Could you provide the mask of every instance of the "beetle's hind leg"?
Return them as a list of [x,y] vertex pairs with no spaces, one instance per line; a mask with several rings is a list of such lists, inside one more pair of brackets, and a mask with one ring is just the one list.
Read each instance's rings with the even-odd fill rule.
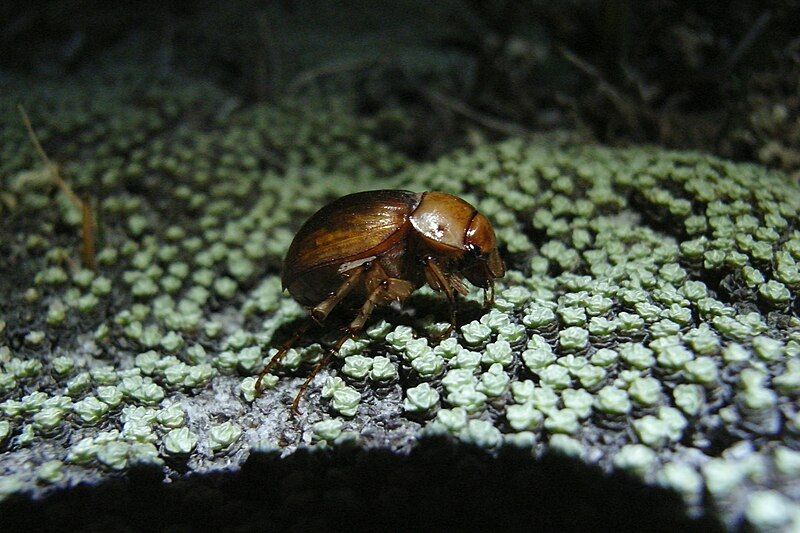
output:
[[276,354],[272,358],[259,375],[255,385],[255,390],[258,395],[262,392],[262,380],[283,358],[286,354],[299,339],[310,327],[314,323],[309,317],[304,323],[287,342],[283,344]]
[[296,416],[299,412],[299,403],[308,387],[320,370],[329,363],[332,357],[337,354],[347,340],[359,334],[377,306],[387,304],[393,301],[403,302],[414,291],[414,285],[406,280],[386,277],[377,283],[353,320],[347,328],[344,334],[329,351],[325,358],[316,365],[299,390],[292,404],[292,414]]
[[340,286],[335,293],[310,310],[309,319],[295,334],[291,339],[284,344],[261,372],[256,383],[255,389],[259,394],[262,390],[262,381],[265,375],[269,373],[283,358],[289,350],[309,328],[313,324],[312,320],[319,324],[323,322],[331,311],[348,295],[361,279],[365,271],[369,266],[368,262],[353,269],[348,277]]
[[353,336],[353,333],[348,329],[347,333],[339,339],[334,347],[330,349],[325,357],[318,363],[314,367],[307,378],[301,386],[293,401],[291,409],[291,413],[294,417],[299,414],[299,402],[310,384],[322,368],[324,368],[330,361],[334,355],[338,353],[341,347],[347,340]]

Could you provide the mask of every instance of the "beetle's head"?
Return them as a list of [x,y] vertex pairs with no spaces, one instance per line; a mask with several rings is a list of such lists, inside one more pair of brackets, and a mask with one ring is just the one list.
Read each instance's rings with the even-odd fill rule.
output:
[[494,279],[503,277],[505,273],[505,266],[498,252],[496,237],[491,224],[484,215],[478,213],[472,218],[465,235],[464,244],[466,251],[461,261],[461,270],[463,274],[473,285],[483,288],[489,287]]

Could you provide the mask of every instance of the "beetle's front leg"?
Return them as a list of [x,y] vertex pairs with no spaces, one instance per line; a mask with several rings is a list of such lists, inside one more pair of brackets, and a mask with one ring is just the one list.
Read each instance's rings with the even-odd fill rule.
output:
[[494,291],[495,284],[493,279],[490,283],[488,288],[484,290],[484,307],[489,307],[493,306],[494,302],[495,290]]

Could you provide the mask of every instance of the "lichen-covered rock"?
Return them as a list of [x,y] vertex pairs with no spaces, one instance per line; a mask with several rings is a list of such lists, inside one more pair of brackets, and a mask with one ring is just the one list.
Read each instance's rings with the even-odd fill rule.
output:
[[[515,139],[459,151],[432,163],[414,164],[376,139],[370,121],[356,117],[345,97],[245,107],[215,87],[146,71],[134,65],[92,77],[81,75],[62,85],[36,85],[22,100],[46,151],[60,166],[60,175],[88,202],[96,219],[97,269],[81,268],[81,213],[55,188],[4,93],[0,133],[0,299],[7,304],[0,319],[0,470],[5,480],[0,494],[45,491],[84,479],[95,480],[138,463],[160,464],[167,475],[178,475],[175,460],[197,472],[241,463],[252,449],[279,442],[287,453],[303,445],[343,442],[370,427],[356,442],[405,451],[419,434],[447,434],[491,449],[505,443],[577,456],[610,470],[622,469],[680,492],[690,506],[700,505],[703,485],[731,525],[744,518],[757,527],[798,523],[796,449],[800,433],[799,390],[800,188],[780,173],[695,153],[569,145],[549,138]],[[435,341],[440,297],[425,289],[412,296],[405,311],[384,310],[363,336],[346,344],[305,395],[299,419],[288,416],[292,397],[332,335],[316,329],[289,353],[261,396],[255,394],[255,376],[304,313],[280,288],[279,264],[299,224],[323,203],[344,193],[382,187],[443,190],[461,195],[493,220],[510,271],[498,287],[494,308],[481,312],[477,289],[462,303],[464,321],[450,339]],[[392,426],[371,422],[393,417]]]

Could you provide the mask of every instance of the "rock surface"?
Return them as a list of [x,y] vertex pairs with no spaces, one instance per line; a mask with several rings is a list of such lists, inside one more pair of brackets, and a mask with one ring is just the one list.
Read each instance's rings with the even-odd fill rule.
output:
[[[643,147],[620,149],[574,144],[558,137],[518,138],[456,152],[432,163],[413,163],[377,139],[378,122],[358,117],[343,96],[246,106],[215,86],[133,65],[122,64],[51,85],[16,79],[2,97],[0,140],[0,494],[43,494],[84,481],[99,481],[140,464],[159,466],[165,477],[239,467],[252,450],[277,450],[286,455],[303,446],[359,445],[407,453],[421,435],[446,435],[493,450],[505,444],[528,448],[537,456],[555,450],[612,471],[623,470],[681,493],[691,513],[713,504],[729,527],[746,521],[759,529],[800,527],[800,412],[800,327],[797,292],[800,282],[800,188],[781,173],[700,154]],[[364,336],[346,344],[330,368],[320,372],[301,405],[302,416],[291,420],[288,408],[301,382],[337,331],[313,331],[303,338],[261,397],[254,397],[254,377],[303,316],[303,310],[280,290],[279,271],[282,257],[300,223],[328,200],[353,191],[392,187],[453,192],[474,203],[494,223],[509,268],[492,309],[484,310],[477,290],[461,305],[459,331],[443,342],[428,340],[448,317],[441,297],[421,289],[404,308],[380,312]],[[36,134],[63,178],[96,215],[96,271],[81,266],[82,213],[53,183],[53,175],[37,156],[14,107],[18,98],[30,115]]]

